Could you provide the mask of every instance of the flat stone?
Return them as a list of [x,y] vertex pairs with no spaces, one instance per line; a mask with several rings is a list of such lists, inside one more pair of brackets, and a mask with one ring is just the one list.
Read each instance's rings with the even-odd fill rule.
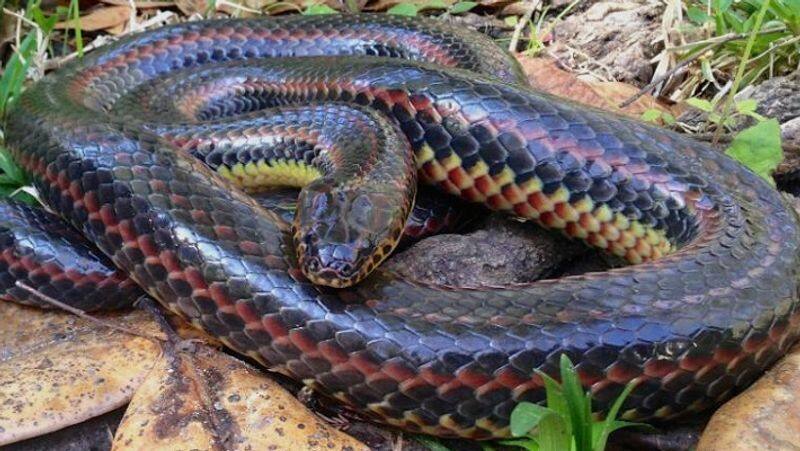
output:
[[698,444],[697,451],[705,451],[796,450],[800,449],[800,383],[800,346],[795,346],[791,351],[751,387],[724,405],[713,415]]
[[585,252],[586,246],[560,236],[556,233],[540,229],[532,224],[521,223],[498,215],[492,215],[483,229],[464,235],[448,234],[434,236],[423,240],[385,262],[383,266],[409,278],[428,283],[461,287],[492,286],[531,282],[554,274],[563,263]]

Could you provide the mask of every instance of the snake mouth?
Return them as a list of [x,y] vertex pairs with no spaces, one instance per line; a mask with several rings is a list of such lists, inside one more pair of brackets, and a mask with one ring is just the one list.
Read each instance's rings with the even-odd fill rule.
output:
[[308,279],[316,284],[337,288],[344,288],[354,285],[360,281],[367,275],[366,266],[366,259],[349,246],[338,244],[325,244],[321,245],[311,244],[315,240],[307,239],[297,245],[298,261],[300,268]]

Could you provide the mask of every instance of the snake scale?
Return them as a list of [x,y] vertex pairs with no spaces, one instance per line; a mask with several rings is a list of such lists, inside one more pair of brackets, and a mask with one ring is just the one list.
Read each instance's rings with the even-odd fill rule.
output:
[[[751,382],[798,337],[798,271],[800,238],[797,217],[781,196],[763,180],[723,154],[675,133],[538,92],[525,85],[517,62],[483,36],[435,21],[382,15],[332,15],[183,23],[129,37],[73,62],[34,84],[19,98],[8,118],[6,139],[16,161],[31,175],[44,203],[62,219],[16,204],[3,205],[1,280],[6,298],[34,302],[13,285],[16,279],[83,305],[134,295],[136,284],[164,305],[235,350],[339,400],[379,422],[436,435],[486,438],[507,436],[510,411],[521,401],[544,402],[543,382],[536,370],[556,376],[560,355],[570,356],[599,410],[605,410],[630,380],[639,383],[623,407],[624,418],[669,418],[715,405]],[[461,197],[559,231],[638,264],[601,272],[506,287],[443,288],[401,278],[377,264],[391,252],[410,209],[417,180]],[[293,225],[243,192],[267,184],[304,186]],[[101,263],[83,263],[84,273],[59,262],[86,259]],[[44,262],[32,254],[37,247],[51,252]],[[334,276],[355,277],[340,284]]]

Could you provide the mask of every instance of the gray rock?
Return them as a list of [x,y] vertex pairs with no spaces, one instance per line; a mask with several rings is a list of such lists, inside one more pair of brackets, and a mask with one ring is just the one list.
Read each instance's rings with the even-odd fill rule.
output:
[[784,124],[800,117],[800,70],[789,75],[772,78],[754,86],[749,86],[736,95],[736,100],[754,99],[758,102],[757,112],[764,116],[777,119],[779,123]]
[[569,240],[555,233],[542,230],[531,224],[522,223],[497,215],[492,215],[484,228],[465,235],[438,235],[421,241],[405,251],[392,257],[383,265],[406,277],[423,282],[453,286],[494,286],[530,282],[555,274],[565,262],[578,256],[585,252],[586,247],[578,242]]

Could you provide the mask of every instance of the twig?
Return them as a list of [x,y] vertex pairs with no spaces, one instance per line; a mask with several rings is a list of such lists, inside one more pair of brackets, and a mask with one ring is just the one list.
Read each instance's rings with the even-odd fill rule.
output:
[[680,62],[672,68],[654,79],[636,93],[618,105],[618,108],[624,108],[631,104],[642,96],[648,93],[657,86],[671,77],[686,66],[695,61],[717,46],[721,45],[721,43],[717,43],[706,46],[707,47],[688,58]]
[[130,13],[128,27],[130,32],[134,32],[138,31],[138,27],[136,17],[137,19],[137,10],[136,5],[134,0],[129,0]]
[[516,50],[522,31],[525,27],[530,21],[534,12],[537,8],[540,2],[539,0],[529,0],[529,8],[525,12],[516,25],[508,48],[509,52],[516,52]]
[[139,337],[164,341],[164,339],[158,337],[145,334],[126,327],[110,323],[96,318],[77,308],[68,305],[40,292],[21,281],[17,281],[15,285],[40,299],[45,302],[95,324]]

